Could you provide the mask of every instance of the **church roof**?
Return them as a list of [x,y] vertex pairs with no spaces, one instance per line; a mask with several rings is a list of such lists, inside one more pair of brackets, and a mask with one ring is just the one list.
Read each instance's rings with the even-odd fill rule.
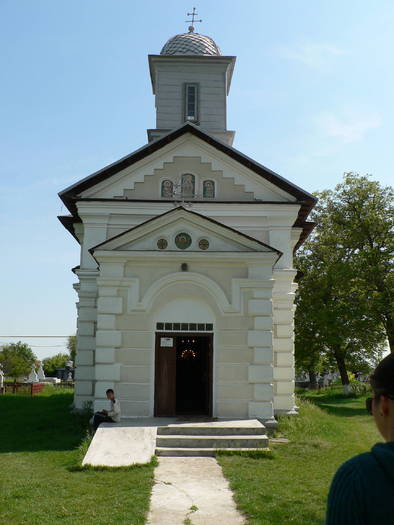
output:
[[[302,232],[296,245],[294,251],[302,244],[314,228],[315,224],[306,220],[311,210],[317,202],[317,198],[234,148],[216,139],[194,124],[188,122],[164,136],[148,144],[63,190],[59,196],[74,217],[58,217],[64,226],[74,235],[73,222],[80,222],[76,205],[77,200],[90,200],[79,197],[80,193],[94,186],[157,151],[186,133],[191,133],[259,175],[297,199],[293,204],[300,204],[298,215],[293,227],[301,228]],[[255,200],[250,203],[256,204]],[[247,204],[247,200],[242,203]]]
[[[296,198],[301,207],[298,217],[297,222],[294,226],[301,227],[309,213],[317,201],[315,197],[284,178],[225,143],[216,139],[199,127],[188,122],[177,128],[161,138],[149,143],[141,148],[74,184],[59,193],[59,196],[72,214],[77,217],[76,202],[80,193],[111,177],[122,170],[147,157],[186,133],[191,133],[249,169],[253,171],[265,179]],[[250,201],[255,204],[257,201]]]
[[162,55],[212,55],[217,56],[221,55],[221,51],[213,39],[205,35],[199,34],[189,30],[190,32],[176,35],[169,39],[163,47],[160,53]]
[[[177,207],[164,213],[149,219],[127,230],[108,239],[89,249],[89,252],[93,255],[96,250],[103,249],[113,250],[120,244],[119,240],[127,239],[132,234],[136,233],[141,230],[146,230],[148,224],[152,229],[157,222],[162,229],[163,220],[168,222],[176,218],[190,218],[210,225],[220,232],[225,232],[230,233],[233,240],[240,240],[248,243],[249,247],[252,246],[256,249],[267,252],[272,252],[276,254],[276,262],[284,253],[269,245],[231,227],[204,215],[186,209],[182,206]],[[125,240],[121,242],[127,242]]]

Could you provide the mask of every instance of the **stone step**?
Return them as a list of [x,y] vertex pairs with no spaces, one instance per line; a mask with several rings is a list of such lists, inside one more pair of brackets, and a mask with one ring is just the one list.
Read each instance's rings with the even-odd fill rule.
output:
[[266,430],[263,424],[257,420],[253,419],[251,420],[231,420],[203,422],[177,423],[159,427],[157,429],[157,435],[196,435],[203,436],[244,435],[266,435]]
[[198,426],[193,426],[176,425],[172,426],[157,427],[157,436],[166,435],[188,435],[199,436],[203,435],[208,436],[237,435],[247,435],[258,436],[267,434],[264,426],[256,427],[230,427],[208,426],[204,427]]
[[202,436],[190,435],[158,435],[156,439],[156,446],[160,448],[170,447],[171,448],[210,448],[214,449],[243,448],[263,448],[268,447],[268,443],[269,441],[266,435],[250,436],[232,435],[212,436],[206,435]]
[[[192,456],[197,457],[214,457],[218,449],[214,448],[193,448],[189,447],[185,448],[177,447],[157,447],[155,452],[157,456],[178,457],[188,457]],[[250,452],[257,451],[266,450],[266,448],[255,448],[226,448],[225,451],[232,451],[236,452],[243,451]]]

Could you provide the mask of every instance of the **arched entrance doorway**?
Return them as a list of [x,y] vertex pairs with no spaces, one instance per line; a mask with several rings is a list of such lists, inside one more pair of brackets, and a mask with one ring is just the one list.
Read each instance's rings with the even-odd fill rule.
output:
[[214,327],[212,310],[197,297],[193,298],[180,298],[168,302],[165,307],[156,312],[155,318],[161,320],[156,321],[155,348],[155,381],[154,412],[155,416],[212,416],[213,392],[213,337]]

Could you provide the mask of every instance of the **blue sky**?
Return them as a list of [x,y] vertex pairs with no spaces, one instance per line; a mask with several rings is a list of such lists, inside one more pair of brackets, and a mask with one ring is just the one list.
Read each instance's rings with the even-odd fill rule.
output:
[[[0,86],[0,230],[1,238],[0,279],[0,344],[12,341],[10,335],[67,335],[75,332],[77,296],[71,287],[76,278],[69,270],[79,262],[79,247],[55,217],[66,212],[56,194],[72,183],[146,144],[146,129],[154,126],[154,103],[148,71],[147,54],[157,54],[169,37],[187,30],[186,14],[194,4],[178,0],[142,2],[130,0],[0,0],[0,63],[2,75]],[[214,38],[224,54],[238,56],[228,103],[228,127],[236,130],[235,147],[310,192],[335,187],[345,171],[368,173],[385,185],[392,184],[394,45],[394,5],[393,1],[341,0],[286,0],[274,2],[251,0],[239,2],[201,0],[195,4],[202,22],[197,30]],[[64,339],[26,339],[41,358],[63,350]]]

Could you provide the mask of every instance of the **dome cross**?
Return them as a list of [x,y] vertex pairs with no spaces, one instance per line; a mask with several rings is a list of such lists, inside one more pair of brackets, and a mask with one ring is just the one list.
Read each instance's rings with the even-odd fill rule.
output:
[[189,32],[194,32],[194,23],[197,22],[201,23],[203,19],[197,20],[195,18],[198,14],[195,7],[193,7],[193,9],[192,13],[187,13],[187,16],[191,16],[193,18],[184,22],[191,22],[191,24],[188,29],[189,29]]

